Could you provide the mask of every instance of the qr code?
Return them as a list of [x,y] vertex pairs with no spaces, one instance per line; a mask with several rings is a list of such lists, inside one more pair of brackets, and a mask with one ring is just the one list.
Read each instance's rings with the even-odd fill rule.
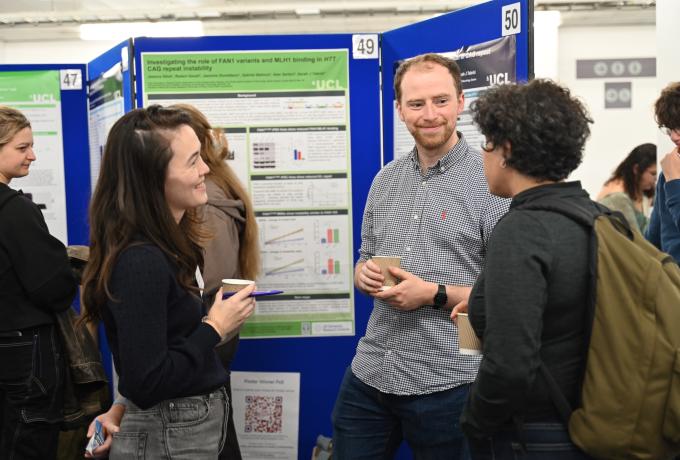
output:
[[246,396],[245,423],[245,432],[270,433],[280,433],[282,430],[282,404],[283,398],[280,396]]

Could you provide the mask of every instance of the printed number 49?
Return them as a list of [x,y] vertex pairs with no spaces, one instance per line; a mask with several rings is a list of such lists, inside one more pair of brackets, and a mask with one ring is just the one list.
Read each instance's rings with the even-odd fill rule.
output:
[[357,50],[362,54],[372,55],[374,53],[375,49],[375,43],[373,39],[362,39],[364,38],[360,39],[357,46]]

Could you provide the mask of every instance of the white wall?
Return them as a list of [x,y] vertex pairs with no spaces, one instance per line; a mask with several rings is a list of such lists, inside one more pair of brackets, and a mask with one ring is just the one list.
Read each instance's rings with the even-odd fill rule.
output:
[[[559,81],[571,89],[587,106],[594,121],[591,127],[591,136],[586,146],[583,164],[572,174],[571,178],[581,180],[584,187],[595,198],[604,182],[619,163],[636,145],[646,142],[656,143],[658,130],[653,118],[653,104],[659,93],[657,78],[607,79],[576,79],[576,59],[616,58],[656,57],[656,38],[654,26],[605,26],[603,27],[562,27],[560,31],[558,52],[559,58]],[[604,81],[632,81],[632,109],[604,109]]]
[[60,40],[56,41],[0,42],[0,63],[5,64],[49,64],[86,63],[90,61],[119,43],[121,41],[103,41]]

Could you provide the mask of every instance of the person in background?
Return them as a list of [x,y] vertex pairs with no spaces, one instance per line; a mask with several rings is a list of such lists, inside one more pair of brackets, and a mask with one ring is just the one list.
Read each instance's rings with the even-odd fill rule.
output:
[[22,113],[12,108],[0,106],[0,459],[27,460],[50,460],[56,458],[63,404],[64,378],[66,368],[59,336],[55,324],[55,314],[69,309],[77,288],[64,245],[50,234],[40,209],[20,192],[13,191],[9,186],[11,180],[29,175],[29,169],[36,156],[33,150],[33,136],[30,123]]
[[659,249],[671,255],[680,264],[680,105],[680,82],[675,82],[668,85],[662,92],[655,104],[655,119],[659,126],[675,145],[673,149],[665,155],[661,161],[662,173],[659,178],[657,185],[655,202],[646,235],[647,239]]
[[200,156],[201,144],[191,126],[191,116],[180,110],[151,106],[129,112],[115,123],[108,136],[99,178],[91,203],[91,250],[83,281],[83,302],[86,309],[85,320],[104,322],[119,379],[118,390],[127,400],[119,431],[112,434],[110,459],[122,459],[140,455],[149,458],[217,458],[224,443],[229,400],[224,389],[228,376],[215,351],[215,346],[244,322],[254,309],[253,284],[224,301],[220,288],[207,316],[196,285],[195,272],[204,263],[196,209],[207,202],[205,177],[210,170]]
[[643,200],[653,198],[656,185],[657,168],[656,161],[656,145],[649,143],[637,145],[618,166],[612,175],[605,183],[597,199],[602,204],[612,210],[621,212],[629,223],[630,227],[644,234],[648,225],[649,220],[645,213],[646,204]]
[[[395,74],[395,91],[399,116],[415,139],[415,146],[411,153],[386,165],[374,179],[365,208],[362,226],[360,256],[355,268],[354,284],[359,291],[374,298],[374,305],[365,335],[359,342],[355,356],[342,381],[333,413],[334,456],[340,459],[388,459],[393,457],[404,438],[417,458],[467,459],[464,437],[457,422],[479,363],[479,357],[457,353],[458,334],[448,316],[451,308],[466,298],[482,266],[487,249],[487,242],[497,221],[507,210],[507,201],[491,195],[484,179],[481,154],[470,148],[462,134],[456,130],[457,119],[464,107],[460,70],[455,61],[436,54],[425,54],[403,62]],[[391,268],[391,274],[402,281],[395,286],[381,291],[384,279],[378,266],[371,260],[372,256],[401,256],[401,269]]]
[[[473,119],[486,139],[484,150],[484,170],[491,194],[512,199],[509,211],[497,225],[489,242],[484,267],[471,292],[469,303],[469,319],[483,346],[481,363],[460,422],[467,437],[473,459],[582,459],[587,458],[570,440],[568,432],[552,402],[547,385],[538,372],[541,363],[545,364],[573,406],[579,400],[580,378],[586,356],[583,346],[589,282],[589,229],[556,211],[521,209],[525,206],[574,207],[596,216],[597,208],[579,182],[564,182],[568,175],[581,163],[584,144],[590,133],[591,120],[584,106],[564,88],[548,80],[535,80],[525,85],[510,84],[493,87],[472,105]],[[453,309],[452,318],[467,307],[462,303]]]

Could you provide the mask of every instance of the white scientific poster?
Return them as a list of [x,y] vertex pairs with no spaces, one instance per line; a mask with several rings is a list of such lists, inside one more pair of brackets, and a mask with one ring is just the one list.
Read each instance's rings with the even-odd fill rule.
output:
[[338,50],[319,50],[177,53],[143,53],[141,67],[144,89],[145,105],[182,103],[193,104],[206,115],[213,126],[224,129],[229,145],[228,163],[250,192],[259,226],[263,270],[257,281],[258,288],[284,290],[284,295],[259,298],[256,311],[241,330],[241,338],[354,335],[352,238],[348,50]]
[[66,200],[65,191],[63,138],[61,113],[60,70],[42,70],[40,71],[20,71],[0,73],[0,103],[20,110],[30,121],[34,138],[34,150],[37,159],[31,165],[28,176],[11,180],[10,187],[14,189],[20,189],[41,209],[50,232],[64,244],[68,245]]
[[91,189],[94,191],[98,177],[104,148],[110,129],[119,118],[125,114],[124,105],[124,99],[122,93],[122,72],[121,65],[117,64],[98,78],[89,83],[89,132]]
[[243,458],[257,460],[275,459],[280,460],[298,460],[299,405],[300,397],[300,373],[290,373],[231,372],[231,381],[235,428]]

